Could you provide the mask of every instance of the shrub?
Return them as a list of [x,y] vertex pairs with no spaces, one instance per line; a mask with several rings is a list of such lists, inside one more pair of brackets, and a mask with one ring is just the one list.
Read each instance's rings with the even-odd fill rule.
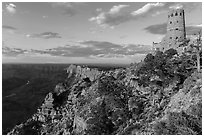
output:
[[201,135],[202,133],[202,128],[200,124],[198,119],[192,116],[187,115],[185,112],[179,112],[181,113],[174,112],[170,112],[168,115],[168,120],[164,121],[157,122],[154,126],[153,128],[155,132],[155,134],[162,135],[190,135],[197,134]]

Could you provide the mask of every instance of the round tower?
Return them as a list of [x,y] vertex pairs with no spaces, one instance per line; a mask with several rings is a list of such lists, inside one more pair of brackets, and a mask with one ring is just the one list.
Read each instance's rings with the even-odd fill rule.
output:
[[172,9],[174,10],[170,10],[168,14],[167,30],[167,34],[169,37],[169,44],[173,43],[177,41],[182,41],[184,40],[186,36],[184,35],[186,35],[185,28],[185,19],[184,10],[182,9]]
[[178,42],[182,42],[186,37],[185,24],[185,19],[184,10],[182,9],[173,9],[168,12],[167,29],[167,33],[165,37],[164,38],[161,43],[162,47],[162,50],[167,50],[171,48],[177,49],[178,47]]

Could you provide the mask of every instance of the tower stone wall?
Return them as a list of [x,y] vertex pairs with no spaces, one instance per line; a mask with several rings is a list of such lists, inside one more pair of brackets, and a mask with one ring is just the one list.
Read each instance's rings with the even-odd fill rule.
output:
[[173,9],[168,12],[167,28],[167,32],[165,36],[159,44],[152,46],[156,49],[160,49],[158,50],[163,51],[170,49],[171,48],[178,50],[181,50],[179,46],[180,43],[186,38],[185,21],[185,17],[184,10],[182,9]]

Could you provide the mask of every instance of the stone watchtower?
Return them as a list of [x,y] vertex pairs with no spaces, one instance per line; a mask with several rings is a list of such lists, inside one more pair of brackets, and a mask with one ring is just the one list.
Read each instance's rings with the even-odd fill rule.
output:
[[184,10],[182,9],[173,9],[168,12],[167,28],[167,32],[165,36],[160,43],[152,46],[156,46],[155,48],[158,50],[163,51],[167,50],[171,48],[178,50],[180,50],[179,44],[186,38],[185,23],[185,19]]

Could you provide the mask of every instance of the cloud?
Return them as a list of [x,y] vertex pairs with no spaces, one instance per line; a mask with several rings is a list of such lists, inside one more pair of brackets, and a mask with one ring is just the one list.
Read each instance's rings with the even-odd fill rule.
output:
[[116,5],[118,6],[114,6],[107,12],[100,12],[98,16],[90,18],[89,21],[95,22],[99,25],[103,27],[112,26],[112,27],[116,25],[118,25],[123,22],[127,22],[125,21],[129,20],[129,16],[131,16],[123,9],[125,9],[130,6],[128,5]]
[[176,3],[169,7],[171,9],[175,9],[182,8],[186,11],[184,12],[190,12],[195,9],[199,9],[198,8],[202,9],[202,2],[179,2],[181,3]]
[[78,45],[73,46],[69,45],[67,45],[63,47],[59,47],[52,49],[48,49],[45,51],[43,51],[47,54],[50,54],[56,56],[78,57],[94,57],[92,56],[99,57],[111,57],[109,56],[119,57],[138,54],[146,54],[150,52],[151,48],[149,45],[142,45],[130,44],[124,45],[116,44],[108,42],[100,41],[81,41],[83,42],[79,42]]
[[2,25],[3,30],[4,29],[11,30],[17,30],[17,28],[10,26],[6,25]]
[[47,39],[56,38],[60,38],[62,37],[58,34],[60,33],[48,32],[42,32],[44,33],[36,34],[27,34],[26,37],[31,38],[38,38]]
[[203,4],[196,2],[198,3],[188,2],[183,3],[167,2],[162,3],[156,2],[158,3],[148,3],[146,4],[142,7],[134,11],[130,11],[128,7],[130,6],[128,5],[121,5],[113,6],[109,11],[105,12],[101,11],[98,15],[89,19],[89,21],[94,22],[99,25],[103,27],[107,27],[108,26],[113,28],[113,27],[126,22],[133,20],[137,20],[143,17],[143,18],[145,17],[156,16],[160,14],[168,11],[169,9],[182,7],[183,8],[188,11],[194,10],[194,9]]
[[24,55],[28,56],[29,55],[36,55],[34,54],[41,55],[46,55],[58,57],[72,57],[95,58],[118,58],[131,56],[138,55],[143,55],[149,53],[151,50],[151,46],[147,45],[125,44],[127,45],[115,44],[110,42],[100,41],[82,41],[75,45],[67,45],[59,47],[48,49],[42,50],[38,50],[30,49],[32,50],[27,50],[12,48],[7,47],[3,46],[3,54],[9,56],[13,56]]
[[60,9],[60,10],[62,14],[70,16],[70,17],[76,15],[77,13],[77,11],[75,7],[74,8],[74,3],[68,2],[54,2],[56,3],[52,3],[52,6],[55,8]]
[[124,39],[128,37],[128,35],[123,35],[119,36],[120,39]]
[[88,45],[94,48],[100,49],[113,48],[119,48],[122,46],[118,44],[109,43],[111,42],[101,41],[84,41],[80,43],[83,44]]
[[126,51],[126,55],[143,54],[146,54],[150,52],[151,50],[151,46],[150,45],[146,45],[134,44],[130,44],[126,45],[123,49],[125,53]]
[[117,14],[121,11],[123,11],[121,10],[130,6],[128,5],[117,5],[119,6],[114,6],[110,9],[109,13],[112,14]]
[[10,56],[14,57],[20,55],[20,54],[24,54],[25,51],[27,51],[19,48],[12,48],[5,46],[3,46],[2,49],[2,55]]
[[48,16],[44,16],[46,15],[42,16],[43,19],[48,18]]
[[199,31],[203,32],[202,31],[202,25],[188,25],[190,26],[186,26],[186,29],[187,35],[191,35],[198,34]]
[[102,8],[97,8],[96,10],[97,12],[101,12],[102,10]]
[[[165,23],[161,23],[163,24],[159,24],[151,25],[143,29],[150,33],[155,34],[163,35],[167,33],[167,24]],[[196,33],[201,30],[202,30],[202,25],[187,25],[186,28],[186,34],[188,35],[192,35]]]
[[132,12],[131,14],[136,17],[137,16],[143,16],[154,13],[155,11],[159,11],[158,12],[162,9],[164,9],[168,7],[168,5],[172,5],[169,3],[170,4],[161,3],[157,2],[159,3],[148,3],[141,8],[137,10]]
[[[87,58],[92,57],[97,57],[97,58],[101,57],[105,58],[112,57],[123,57],[131,55],[140,54],[146,54],[150,52],[151,48],[150,46],[146,45],[134,45],[136,44],[122,45],[115,44],[108,42],[90,41],[84,41],[86,42],[81,42],[82,45],[73,46],[67,45],[63,47],[59,47],[51,49],[43,50],[45,51],[39,51],[42,53],[49,54],[53,56],[75,57],[83,57]],[[86,46],[84,46],[85,43]]]
[[14,14],[16,13],[16,5],[12,3],[8,3],[10,4],[6,4],[6,9],[9,13]]
[[3,32],[5,29],[5,32],[12,34],[15,34],[17,32],[17,28],[16,28],[12,26],[6,25],[2,25]]
[[162,35],[166,34],[167,30],[167,24],[165,23],[161,23],[163,24],[159,24],[151,25],[143,29],[150,33],[155,34],[160,34]]

